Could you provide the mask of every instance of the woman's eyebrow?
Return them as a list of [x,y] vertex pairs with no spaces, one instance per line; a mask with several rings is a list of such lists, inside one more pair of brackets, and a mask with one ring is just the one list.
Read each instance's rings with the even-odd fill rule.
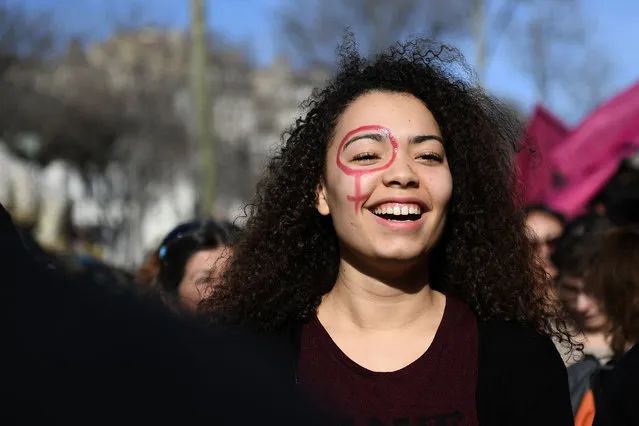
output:
[[442,137],[435,135],[419,135],[412,137],[409,139],[409,143],[412,144],[418,144],[427,141],[431,140],[435,140],[443,144],[443,140]]
[[384,136],[382,134],[376,133],[367,133],[363,134],[357,135],[347,141],[342,148],[342,150],[346,149],[350,144],[358,140],[365,139],[371,139],[377,142],[381,142],[384,140]]

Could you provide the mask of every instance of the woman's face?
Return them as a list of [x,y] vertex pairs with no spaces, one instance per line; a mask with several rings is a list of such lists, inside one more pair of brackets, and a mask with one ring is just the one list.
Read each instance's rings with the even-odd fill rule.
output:
[[327,152],[326,171],[323,181],[318,188],[317,208],[322,215],[330,215],[340,242],[343,256],[347,254],[378,265],[380,261],[405,262],[423,261],[440,237],[444,228],[448,205],[452,191],[452,179],[439,127],[433,115],[421,101],[411,95],[386,92],[372,92],[361,96],[349,105],[339,119]]
[[183,277],[178,287],[178,294],[181,301],[190,309],[195,310],[199,302],[210,294],[214,286],[219,285],[221,275],[224,269],[228,255],[226,247],[218,247],[220,248],[199,251],[193,254],[186,263]]
[[539,211],[533,211],[526,216],[526,225],[529,231],[530,236],[534,243],[537,250],[538,257],[547,274],[552,278],[556,278],[558,272],[551,260],[552,248],[553,243],[560,237],[563,230],[563,225],[558,219],[547,213]]
[[577,277],[564,275],[560,277],[558,283],[559,295],[565,304],[566,308],[576,321],[581,330],[587,332],[601,332],[606,329],[608,322],[608,318],[605,312],[602,301],[598,300],[595,296],[586,291],[583,277]]

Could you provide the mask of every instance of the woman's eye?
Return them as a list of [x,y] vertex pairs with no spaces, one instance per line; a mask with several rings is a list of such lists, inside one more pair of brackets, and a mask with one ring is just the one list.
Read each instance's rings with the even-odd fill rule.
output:
[[422,160],[438,162],[440,163],[443,162],[443,158],[438,154],[434,153],[427,153],[419,156],[418,158]]
[[356,155],[353,159],[353,161],[363,162],[368,161],[379,159],[379,155],[372,153],[361,153]]

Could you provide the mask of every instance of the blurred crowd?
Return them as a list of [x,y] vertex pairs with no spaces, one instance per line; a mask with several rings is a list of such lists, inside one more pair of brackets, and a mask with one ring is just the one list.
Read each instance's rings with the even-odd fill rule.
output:
[[628,156],[621,164],[616,174],[590,202],[584,212],[568,221],[563,215],[541,204],[528,206],[526,220],[531,236],[538,250],[538,257],[548,275],[552,278],[553,286],[550,291],[561,300],[570,316],[577,340],[583,347],[583,352],[578,354],[564,354],[571,387],[571,401],[577,425],[592,424],[597,398],[601,398],[603,385],[613,366],[634,344],[639,336],[639,170]]

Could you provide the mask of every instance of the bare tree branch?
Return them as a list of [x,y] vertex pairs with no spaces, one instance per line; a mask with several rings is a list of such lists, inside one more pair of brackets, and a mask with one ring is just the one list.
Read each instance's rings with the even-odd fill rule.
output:
[[298,57],[303,64],[312,65],[330,66],[334,65],[336,45],[348,27],[353,31],[363,51],[371,53],[376,52],[412,34],[418,34],[434,38],[438,38],[448,35],[463,34],[467,32],[470,18],[466,0],[396,0],[392,1],[380,0],[290,0],[279,12],[280,29],[285,48]]
[[581,4],[580,0],[534,0],[528,7],[527,19],[520,20],[511,38],[511,47],[516,52],[513,56],[519,66],[530,78],[541,102],[551,106],[568,105],[564,108],[572,117],[578,117],[592,108],[610,94],[607,82],[613,70],[611,61],[594,43],[586,20],[580,10]]
[[48,16],[29,14],[18,4],[0,1],[0,77],[11,67],[18,62],[38,61],[50,54],[54,40],[52,27]]

